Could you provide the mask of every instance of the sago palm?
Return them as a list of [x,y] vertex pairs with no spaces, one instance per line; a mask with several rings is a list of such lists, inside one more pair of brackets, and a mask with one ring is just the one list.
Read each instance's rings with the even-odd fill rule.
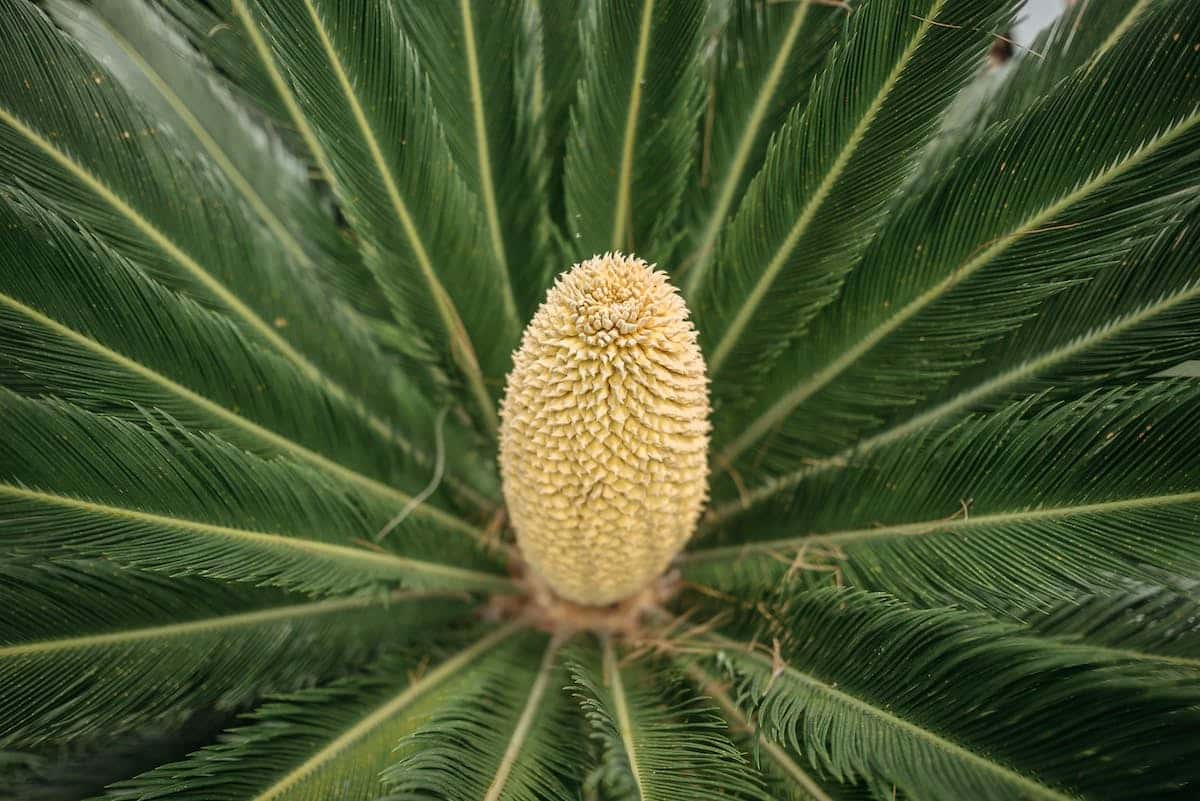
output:
[[208,801],[872,799],[1193,799],[1200,795],[1200,56],[1200,9],[1194,0],[1084,0],[1009,65],[988,69],[988,50],[1019,13],[1016,0],[0,0],[0,792],[15,798]]

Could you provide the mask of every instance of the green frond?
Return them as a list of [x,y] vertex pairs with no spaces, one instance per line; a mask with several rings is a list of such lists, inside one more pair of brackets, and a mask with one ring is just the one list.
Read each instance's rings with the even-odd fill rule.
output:
[[763,799],[762,782],[726,735],[724,722],[705,701],[679,681],[641,664],[622,665],[611,641],[604,641],[598,658],[592,652],[579,652],[577,661],[572,664],[573,690],[592,728],[592,735],[602,746],[604,760],[600,786],[603,797],[633,801],[693,801],[697,798],[730,799]]
[[731,527],[730,535],[744,544],[692,551],[679,559],[692,581],[730,587],[762,586],[787,572],[816,566],[858,588],[887,590],[905,598],[934,604],[965,603],[1006,611],[1017,596],[1034,605],[1069,600],[1102,587],[1119,588],[1125,578],[1157,579],[1158,571],[1188,577],[1200,570],[1200,543],[1194,535],[1200,500],[1200,384],[1183,379],[1134,390],[1115,389],[1034,411],[1031,402],[1016,403],[993,414],[973,417],[949,428],[912,437],[883,448],[839,472],[822,475],[800,485],[788,504],[771,505]]
[[827,66],[818,77],[803,108],[796,108],[776,134],[761,171],[750,185],[709,269],[698,270],[688,277],[689,297],[709,360],[710,373],[735,390],[728,397],[751,395],[763,372],[789,339],[801,332],[812,315],[834,298],[842,279],[884,218],[894,192],[909,173],[922,147],[936,131],[941,114],[983,60],[995,29],[1004,25],[1014,5],[1006,0],[974,0],[962,4],[938,0],[872,0],[851,13]]
[[601,0],[588,4],[580,24],[579,40],[585,43],[567,145],[564,180],[568,229],[575,239],[571,243],[579,260],[611,250],[633,253],[664,266],[674,244],[673,232],[692,159],[702,99],[699,77],[700,32],[706,5],[698,0],[640,0],[634,3]]
[[[314,385],[296,367],[248,339],[228,319],[166,289],[103,244],[42,209],[22,192],[0,190],[0,266],[0,383],[25,394],[53,394],[94,411],[143,422],[143,406],[161,409],[188,426],[217,435],[263,456],[286,455],[399,510],[410,498],[395,485],[417,487],[427,480],[417,460],[392,447],[343,400]],[[416,517],[432,517],[453,528],[470,532],[472,527],[429,505],[419,510]],[[468,464],[460,438],[448,438],[455,447],[450,464]],[[462,470],[459,474],[477,480],[478,471]]]
[[[1200,163],[1194,157],[1200,142],[1200,85],[1190,77],[1200,65],[1200,53],[1190,43],[1200,39],[1200,20],[1189,3],[1165,2],[1117,43],[1090,71],[1078,73],[1015,120],[964,142],[952,164],[929,185],[907,197],[851,274],[838,301],[825,308],[805,339],[781,359],[767,394],[752,415],[730,413],[716,420],[719,463],[730,463],[769,436],[767,452],[755,455],[770,468],[792,469],[799,458],[830,456],[879,428],[888,416],[927,397],[975,361],[979,348],[1025,321],[1047,296],[1070,282],[1118,265],[1139,240],[1157,233],[1168,216],[1194,194]],[[1161,91],[1144,92],[1136,78],[1149,69],[1162,76]]]
[[966,370],[944,390],[935,394],[913,415],[900,415],[881,430],[829,458],[803,461],[803,465],[713,509],[712,521],[723,520],[774,497],[783,497],[801,482],[837,469],[922,431],[941,427],[972,410],[995,408],[1035,392],[1046,398],[1078,397],[1089,389],[1152,377],[1195,356],[1200,350],[1200,273],[1194,256],[1200,246],[1200,207],[1192,202],[1177,222],[1167,222],[1156,237],[1133,249],[1123,261],[1083,284],[1069,288],[1049,298],[1028,322],[984,351],[978,365]]
[[[549,163],[545,149],[544,86],[538,87],[544,65],[541,49],[541,10],[526,0],[461,0],[455,3],[429,3],[416,0],[398,2],[397,14],[425,72],[449,144],[466,183],[482,204],[487,243],[496,262],[504,267],[515,298],[518,319],[527,321],[542,299],[548,275],[565,267],[551,262],[547,192]],[[521,24],[523,14],[531,18]]]
[[1188,586],[1176,588],[1147,584],[1124,587],[1117,591],[1091,595],[1063,603],[1045,613],[1029,610],[1020,615],[1037,634],[1102,649],[1110,649],[1117,654],[1178,664],[1200,671],[1200,593],[1194,583],[1189,582]]
[[191,710],[209,705],[231,709],[266,691],[287,690],[362,662],[379,644],[427,634],[427,625],[463,615],[465,605],[457,600],[402,592],[320,600],[194,578],[170,578],[117,567],[102,561],[0,562],[0,602],[7,611],[0,632],[0,747],[27,747],[47,741],[111,735],[153,722],[181,720]]
[[350,496],[312,470],[282,461],[263,461],[209,435],[184,431],[164,415],[147,412],[146,428],[91,413],[58,401],[26,399],[0,389],[0,541],[9,551],[50,556],[68,550],[106,556],[155,571],[284,586],[312,593],[339,592],[386,580],[414,588],[503,590],[510,587],[473,544],[459,549],[425,523],[394,544],[407,554],[431,553],[442,559],[459,557],[457,566],[365,547],[393,511]]
[[329,300],[312,271],[291,262],[254,219],[212,163],[144,113],[105,68],[54,27],[41,11],[24,0],[3,0],[0,11],[5,20],[0,40],[0,183],[21,185],[43,205],[61,212],[163,280],[182,288],[202,303],[224,310],[243,332],[294,365],[308,381],[347,402],[385,438],[393,437],[391,418],[372,410],[391,409],[397,401],[375,376],[388,370],[362,321]]
[[815,75],[825,58],[846,10],[804,0],[786,4],[765,4],[747,0],[729,3],[728,16],[712,36],[716,39],[708,68],[711,74],[708,84],[699,162],[686,203],[696,228],[691,252],[678,267],[676,276],[689,275],[683,285],[691,292],[715,255],[715,244],[750,181],[763,162],[770,136],[782,126],[790,110],[804,103]]
[[241,105],[174,23],[146,0],[101,0],[86,5],[76,0],[48,0],[43,7],[141,104],[154,119],[211,159],[231,186],[292,260],[314,271],[334,289],[338,296],[352,300],[356,306],[378,311],[375,282],[361,264],[348,238],[338,231],[333,214],[310,183],[307,165],[291,152],[274,129]]
[[441,660],[430,669],[427,657],[384,658],[366,678],[349,678],[312,690],[279,697],[263,705],[250,716],[247,724],[227,732],[220,743],[194,753],[186,760],[161,767],[113,787],[105,798],[115,801],[149,801],[168,798],[174,801],[343,801],[375,801],[384,791],[380,773],[395,761],[395,747],[452,699],[469,691],[488,665],[503,659],[505,647],[517,631],[512,625],[490,631],[450,656],[435,655]]
[[456,170],[428,84],[411,43],[390,6],[363,0],[306,0],[300,3],[233,0],[233,8],[273,71],[287,81],[295,100],[295,113],[303,118],[324,153],[322,166],[359,237],[364,259],[392,303],[396,321],[411,339],[409,357],[429,364],[434,375],[461,378],[484,430],[495,431],[494,387],[487,382],[503,376],[520,331],[511,281],[484,241],[473,236],[486,225],[477,202]]
[[406,799],[437,799],[448,801],[537,801],[572,797],[585,755],[572,702],[563,691],[568,679],[558,658],[561,640],[535,642],[536,647],[513,652],[508,661],[495,660],[478,669],[474,687],[448,702],[425,725],[406,738],[395,750],[402,757],[382,774],[390,801]]
[[1198,725],[1196,673],[1157,664],[1128,660],[1018,634],[1011,628],[971,614],[949,610],[912,610],[884,596],[824,589],[790,599],[777,630],[775,655],[718,635],[711,638],[721,657],[739,680],[738,702],[750,710],[768,737],[783,742],[812,768],[839,778],[862,777],[880,798],[890,797],[893,786],[916,797],[951,801],[1024,798],[1054,801],[1087,797],[1151,798],[1195,781],[1196,766],[1185,767],[1188,733]]
[[220,731],[227,726],[233,713],[225,710],[201,709],[180,722],[169,726],[154,726],[134,732],[66,742],[55,746],[28,751],[0,751],[0,797],[6,801],[76,801],[101,795],[108,784],[145,772],[167,761],[177,760],[215,740]]
[[988,101],[985,116],[994,119],[1010,117],[1034,102],[1075,71],[1091,67],[1143,18],[1148,15],[1159,0],[1078,0],[1066,8],[1060,16],[1037,37],[1027,50],[1019,51],[1000,89]]
[[872,798],[865,786],[841,783],[827,776],[821,776],[788,753],[784,747],[764,736],[747,713],[740,708],[729,693],[730,688],[713,673],[696,663],[686,665],[687,673],[699,690],[712,699],[718,706],[728,722],[732,732],[741,735],[743,751],[750,751],[755,766],[767,781],[767,791],[770,797],[779,801],[867,801]]

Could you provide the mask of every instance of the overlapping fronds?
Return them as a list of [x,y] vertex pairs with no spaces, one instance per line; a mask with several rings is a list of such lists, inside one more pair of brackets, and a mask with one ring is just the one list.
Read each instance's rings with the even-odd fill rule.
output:
[[698,0],[640,0],[634,3],[601,1],[589,4],[580,22],[580,42],[586,41],[565,158],[564,188],[568,229],[577,259],[609,251],[636,253],[651,263],[666,259],[676,238],[673,232],[691,162],[703,95],[699,79],[700,33],[706,5]]
[[[0,545],[20,553],[53,555],[65,550],[104,556],[173,575],[195,574],[215,578],[273,584],[320,594],[353,589],[382,580],[414,587],[504,589],[506,578],[487,571],[483,555],[472,546],[459,550],[461,567],[364,547],[393,511],[350,496],[312,469],[252,456],[209,435],[181,430],[172,419],[148,411],[145,428],[56,401],[27,399],[0,389]],[[399,545],[406,554],[428,549],[438,554],[454,555],[453,544],[416,530]]]
[[762,164],[770,136],[782,126],[788,112],[805,101],[817,69],[822,65],[846,10],[806,0],[789,4],[766,4],[743,0],[730,4],[718,28],[707,68],[710,72],[703,122],[700,157],[687,200],[688,212],[695,220],[694,239],[687,243],[692,249],[676,267],[678,274],[691,273],[682,283],[691,291],[714,257],[715,242],[734,211],[734,205]]
[[1098,594],[1063,603],[1043,614],[1031,610],[1022,615],[1038,634],[1097,647],[1190,667],[1200,672],[1200,598],[1195,584],[1191,582],[1181,587],[1135,584],[1108,593]]
[[495,431],[494,391],[486,381],[503,375],[520,330],[512,283],[491,248],[473,235],[486,224],[478,203],[455,168],[426,74],[421,71],[416,53],[390,5],[360,0],[310,0],[302,3],[233,1],[234,10],[272,70],[288,82],[297,108],[321,149],[319,160],[360,239],[364,259],[392,303],[397,322],[405,331],[410,358],[427,362],[437,374],[459,378],[485,430]]
[[[1075,799],[1097,793],[1114,798],[1157,797],[1196,780],[1196,765],[1181,764],[1193,747],[1186,742],[1198,724],[1196,672],[1088,647],[1020,635],[1019,629],[953,610],[913,610],[885,596],[823,589],[791,598],[774,629],[775,653],[747,649],[748,644],[718,636],[712,642],[740,682],[738,697],[768,736],[783,742],[813,768],[838,778],[863,778],[879,797],[889,797],[894,789],[928,799]],[[1159,746],[1148,753],[1146,742]]]
[[[299,596],[194,578],[171,578],[118,567],[103,561],[28,561],[0,563],[0,603],[7,610],[0,631],[0,747],[23,748],[45,741],[111,735],[155,721],[178,723],[191,710],[209,705],[231,708],[266,691],[288,689],[363,661],[383,642],[396,642],[428,625],[463,613],[464,606],[447,599],[411,593],[379,593],[316,601]],[[81,688],[94,689],[79,697]]]
[[[1200,363],[1200,10],[1194,0],[1080,0],[1009,67],[986,69],[989,48],[1021,12],[1018,0],[0,0],[0,799],[144,801],[766,801],[1141,801],[1195,798],[1200,776],[1200,381],[1184,377]],[[556,597],[501,494],[495,466],[498,399],[525,321],[568,265],[614,249],[656,262],[686,294],[708,363],[714,427],[706,513],[689,549],[613,606],[573,606]],[[572,376],[539,396],[565,427],[627,466],[624,484],[591,488],[617,507],[655,470],[669,489],[683,480],[669,458],[684,422],[633,378],[645,371],[679,377],[671,359],[613,361],[612,352],[664,312],[612,284],[578,298],[549,335]],[[574,468],[545,445],[538,418],[522,438],[543,482],[529,497],[555,503],[551,478]],[[607,402],[608,439],[579,414]],[[593,574],[611,573],[613,553],[595,547]]]
[[292,262],[254,218],[212,164],[142,111],[104,67],[56,29],[41,11],[24,0],[5,0],[0,11],[6,21],[0,32],[0,183],[21,185],[46,205],[85,226],[115,248],[206,304],[224,311],[241,330],[295,366],[310,381],[354,406],[385,439],[394,435],[387,414],[396,400],[375,375],[388,370],[362,321],[330,301],[314,271]]
[[[1194,535],[1200,500],[1200,385],[1184,379],[1134,389],[1099,392],[1034,413],[1027,401],[883,448],[840,472],[822,475],[800,485],[788,506],[778,505],[733,527],[745,544],[695,551],[680,558],[696,580],[736,585],[767,577],[746,562],[764,560],[773,576],[815,565],[838,573],[846,583],[934,603],[970,603],[1006,610],[1016,591],[1032,605],[1049,599],[1068,600],[1099,586],[1118,588],[1123,577],[1155,579],[1159,570],[1190,577],[1200,570],[1200,543]],[[803,527],[776,540],[790,525]]]
[[748,762],[727,737],[724,723],[706,701],[678,681],[663,682],[664,676],[655,676],[643,665],[622,666],[612,641],[605,641],[598,654],[581,652],[572,667],[573,690],[603,751],[603,763],[597,775],[599,790],[608,798],[636,801],[687,801],[698,798],[731,799],[764,799],[760,778],[751,771]]
[[[964,141],[951,169],[905,200],[849,278],[837,302],[825,308],[805,339],[781,359],[766,396],[751,416],[730,414],[716,423],[720,462],[732,462],[770,434],[769,467],[794,466],[797,458],[831,455],[877,428],[887,415],[925,398],[974,361],[978,348],[1026,320],[1044,298],[1065,283],[1117,265],[1140,239],[1160,232],[1164,220],[1195,191],[1200,172],[1200,86],[1191,77],[1200,66],[1200,18],[1189,3],[1166,2],[1129,31],[1088,71],[1076,73],[1015,120]],[[1162,92],[1142,92],[1137,76],[1149,69],[1163,78]],[[1059,168],[1066,160],[1074,166],[1069,173]]]
[[445,657],[439,652],[386,658],[366,677],[344,679],[315,689],[275,698],[257,709],[244,725],[224,733],[220,743],[198,751],[182,762],[167,765],[115,786],[105,798],[123,801],[170,799],[174,801],[326,801],[330,799],[375,799],[383,793],[381,774],[395,759],[395,747],[450,698],[467,691],[487,664],[503,657],[503,649],[517,631],[511,626],[490,631]]
[[171,19],[144,1],[103,0],[85,5],[74,0],[52,0],[43,6],[129,93],[145,106],[155,122],[209,158],[282,249],[294,261],[316,271],[336,289],[336,297],[368,309],[378,309],[376,285],[359,261],[351,242],[337,228],[334,215],[310,183],[307,165],[291,152],[270,122],[243,106]]
[[939,117],[984,58],[993,30],[1006,24],[1013,3],[1000,0],[949,3],[942,0],[912,0],[908,2],[866,3],[849,17],[828,66],[816,80],[805,106],[796,108],[776,134],[763,167],[749,188],[709,267],[696,269],[686,281],[712,375],[722,377],[734,398],[750,394],[775,355],[837,291],[842,279],[882,221],[896,188],[908,174],[921,147],[935,134]]
[[383,773],[390,801],[409,799],[444,799],[448,801],[529,801],[572,797],[580,781],[579,764],[586,758],[581,729],[572,701],[564,691],[567,675],[559,659],[561,640],[541,640],[508,656],[480,666],[473,685],[459,697],[450,699],[428,722],[397,746],[398,761]]
[[[228,319],[164,288],[102,243],[37,206],[36,199],[17,190],[0,190],[0,224],[6,233],[0,241],[0,381],[26,394],[53,394],[98,412],[143,420],[142,406],[167,411],[186,425],[215,434],[263,456],[283,455],[314,466],[376,499],[402,507],[410,496],[395,487],[422,484],[424,472],[411,448],[379,447],[380,433],[355,413],[352,406],[310,381],[298,368],[249,339]],[[430,507],[423,507],[417,517],[432,515],[463,531],[471,527]],[[459,445],[449,462],[456,466],[470,461]],[[459,470],[464,477],[478,476],[478,471]],[[424,426],[430,418],[416,418]]]
[[[520,321],[528,319],[539,302],[548,276],[560,268],[550,262],[547,191],[548,167],[545,132],[541,7],[516,0],[465,0],[455,3],[427,3],[420,0],[406,0],[397,4],[397,15],[430,82],[434,101],[464,180],[483,205],[486,239],[495,259],[509,277]],[[445,42],[457,42],[457,46],[447,49]]]

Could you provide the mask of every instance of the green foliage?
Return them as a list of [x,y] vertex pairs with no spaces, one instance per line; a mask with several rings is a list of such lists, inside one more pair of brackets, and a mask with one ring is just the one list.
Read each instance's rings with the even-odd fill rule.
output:
[[[1014,0],[636,0],[203,0],[0,0],[0,606],[0,798],[214,801],[528,801],[1188,799],[1200,792],[1200,387],[1186,366],[1200,358],[1200,13],[1192,0],[1080,0],[1009,67],[985,74],[988,46],[1018,12]],[[683,590],[649,612],[638,633],[542,632],[521,614],[494,455],[497,401],[521,330],[555,276],[574,260],[616,248],[659,261],[688,296],[714,383],[711,507],[693,546],[677,559]]]

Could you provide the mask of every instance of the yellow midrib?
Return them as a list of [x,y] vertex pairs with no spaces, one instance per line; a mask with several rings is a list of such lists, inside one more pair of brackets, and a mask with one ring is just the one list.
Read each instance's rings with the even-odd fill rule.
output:
[[853,455],[862,456],[903,438],[1017,383],[1032,378],[1047,369],[1135,327],[1142,322],[1181,304],[1200,297],[1200,282],[1195,282],[1187,288],[1099,326],[1059,348],[1052,350],[959,394],[945,402],[900,424],[881,432],[838,454],[777,478],[749,492],[742,498],[715,508],[705,524],[714,525],[746,510],[789,488],[796,486],[804,480],[846,463]]
[[[376,497],[402,505],[411,503],[411,496],[388,485],[357,472],[284,436],[262,426],[193,391],[140,363],[115,351],[1,292],[0,305],[5,305],[39,325],[147,381],[209,414],[263,442],[269,449],[287,453],[346,481],[362,487]],[[421,505],[415,512],[448,527],[479,539],[483,533],[468,523],[433,506]]]
[[[790,675],[797,681],[860,712],[901,730],[939,750],[1003,778],[1006,782],[1020,787],[1032,797],[1054,801],[1080,801],[1076,796],[1069,795],[1042,784],[938,734],[823,681],[792,666],[784,665],[782,671]],[[769,673],[777,669],[769,657],[749,648],[744,644],[716,635],[709,635],[709,639],[730,650],[735,650],[753,660]]]
[[256,531],[114,506],[0,482],[0,495],[105,517],[129,520],[145,524],[184,530],[226,539],[243,541],[266,547],[307,553],[344,562],[353,562],[388,568],[400,579],[408,572],[442,577],[455,581],[503,590],[511,587],[511,582],[503,576],[412,559],[396,555],[288,536],[273,532]]
[[511,771],[521,754],[521,750],[531,730],[547,688],[557,652],[561,643],[560,639],[554,637],[548,645],[530,690],[528,698],[514,729],[503,757],[498,765],[483,801],[499,801]]
[[637,124],[641,104],[643,83],[647,64],[654,0],[644,0],[639,32],[630,97],[623,137],[621,162],[618,179],[618,189],[613,222],[613,233],[610,244],[613,251],[625,250],[632,199],[632,176],[636,150]]
[[345,750],[368,735],[371,731],[402,711],[461,668],[473,661],[480,655],[519,631],[525,625],[519,622],[512,622],[490,633],[411,684],[400,693],[349,728],[316,753],[292,769],[265,790],[254,796],[250,801],[270,801],[277,799]]
[[627,700],[611,637],[605,640],[603,648],[603,664],[606,683],[613,697],[614,711],[619,732],[639,798],[644,800],[645,796],[633,736],[633,723],[629,712]]
[[490,433],[494,436],[498,423],[495,409],[485,383],[474,347],[452,300],[438,277],[421,236],[395,181],[385,156],[330,36],[312,0],[303,0],[313,27],[354,120],[397,218],[400,223],[449,339],[451,353],[467,381],[468,387]]
[[1037,231],[1039,227],[1097,190],[1105,186],[1186,132],[1200,118],[1200,114],[1193,113],[1182,120],[1177,126],[1132,153],[1130,157],[1103,171],[1063,197],[1030,216],[1013,230],[993,240],[988,247],[952,270],[946,277],[911,301],[878,325],[826,366],[775,402],[722,451],[719,462],[729,464],[806,400],[826,386],[902,325],[959,284],[977,272],[1023,237]]
[[764,120],[770,103],[781,81],[785,67],[810,8],[812,0],[799,0],[783,40],[759,91],[718,194],[716,203],[705,224],[704,231],[694,252],[692,272],[684,287],[685,297],[694,298],[712,260],[712,248],[734,198],[735,193]]
[[786,262],[789,254],[803,235],[846,168],[882,107],[916,53],[947,0],[938,0],[930,9],[928,16],[922,18],[917,32],[904,50],[865,112],[854,128],[813,195],[805,205],[796,221],[719,341],[710,360],[710,376],[716,376],[732,352],[766,294]]
[[[157,625],[93,635],[86,635],[25,643],[0,647],[0,659],[17,658],[63,650],[84,649],[114,644],[182,636],[196,632],[247,627],[279,620],[312,617],[376,605],[383,605],[380,598],[368,596],[351,596],[308,603],[296,604],[177,623]],[[437,593],[412,592],[402,591],[387,596],[386,602],[391,603],[441,596]]]
[[945,534],[967,529],[999,526],[1093,514],[1101,514],[1200,502],[1200,491],[1147,496],[1093,503],[973,516],[951,520],[942,519],[812,534],[803,536],[751,542],[741,545],[691,551],[680,555],[677,560],[681,564],[707,562],[749,554],[770,552],[803,546],[805,544],[836,545],[880,539]]

